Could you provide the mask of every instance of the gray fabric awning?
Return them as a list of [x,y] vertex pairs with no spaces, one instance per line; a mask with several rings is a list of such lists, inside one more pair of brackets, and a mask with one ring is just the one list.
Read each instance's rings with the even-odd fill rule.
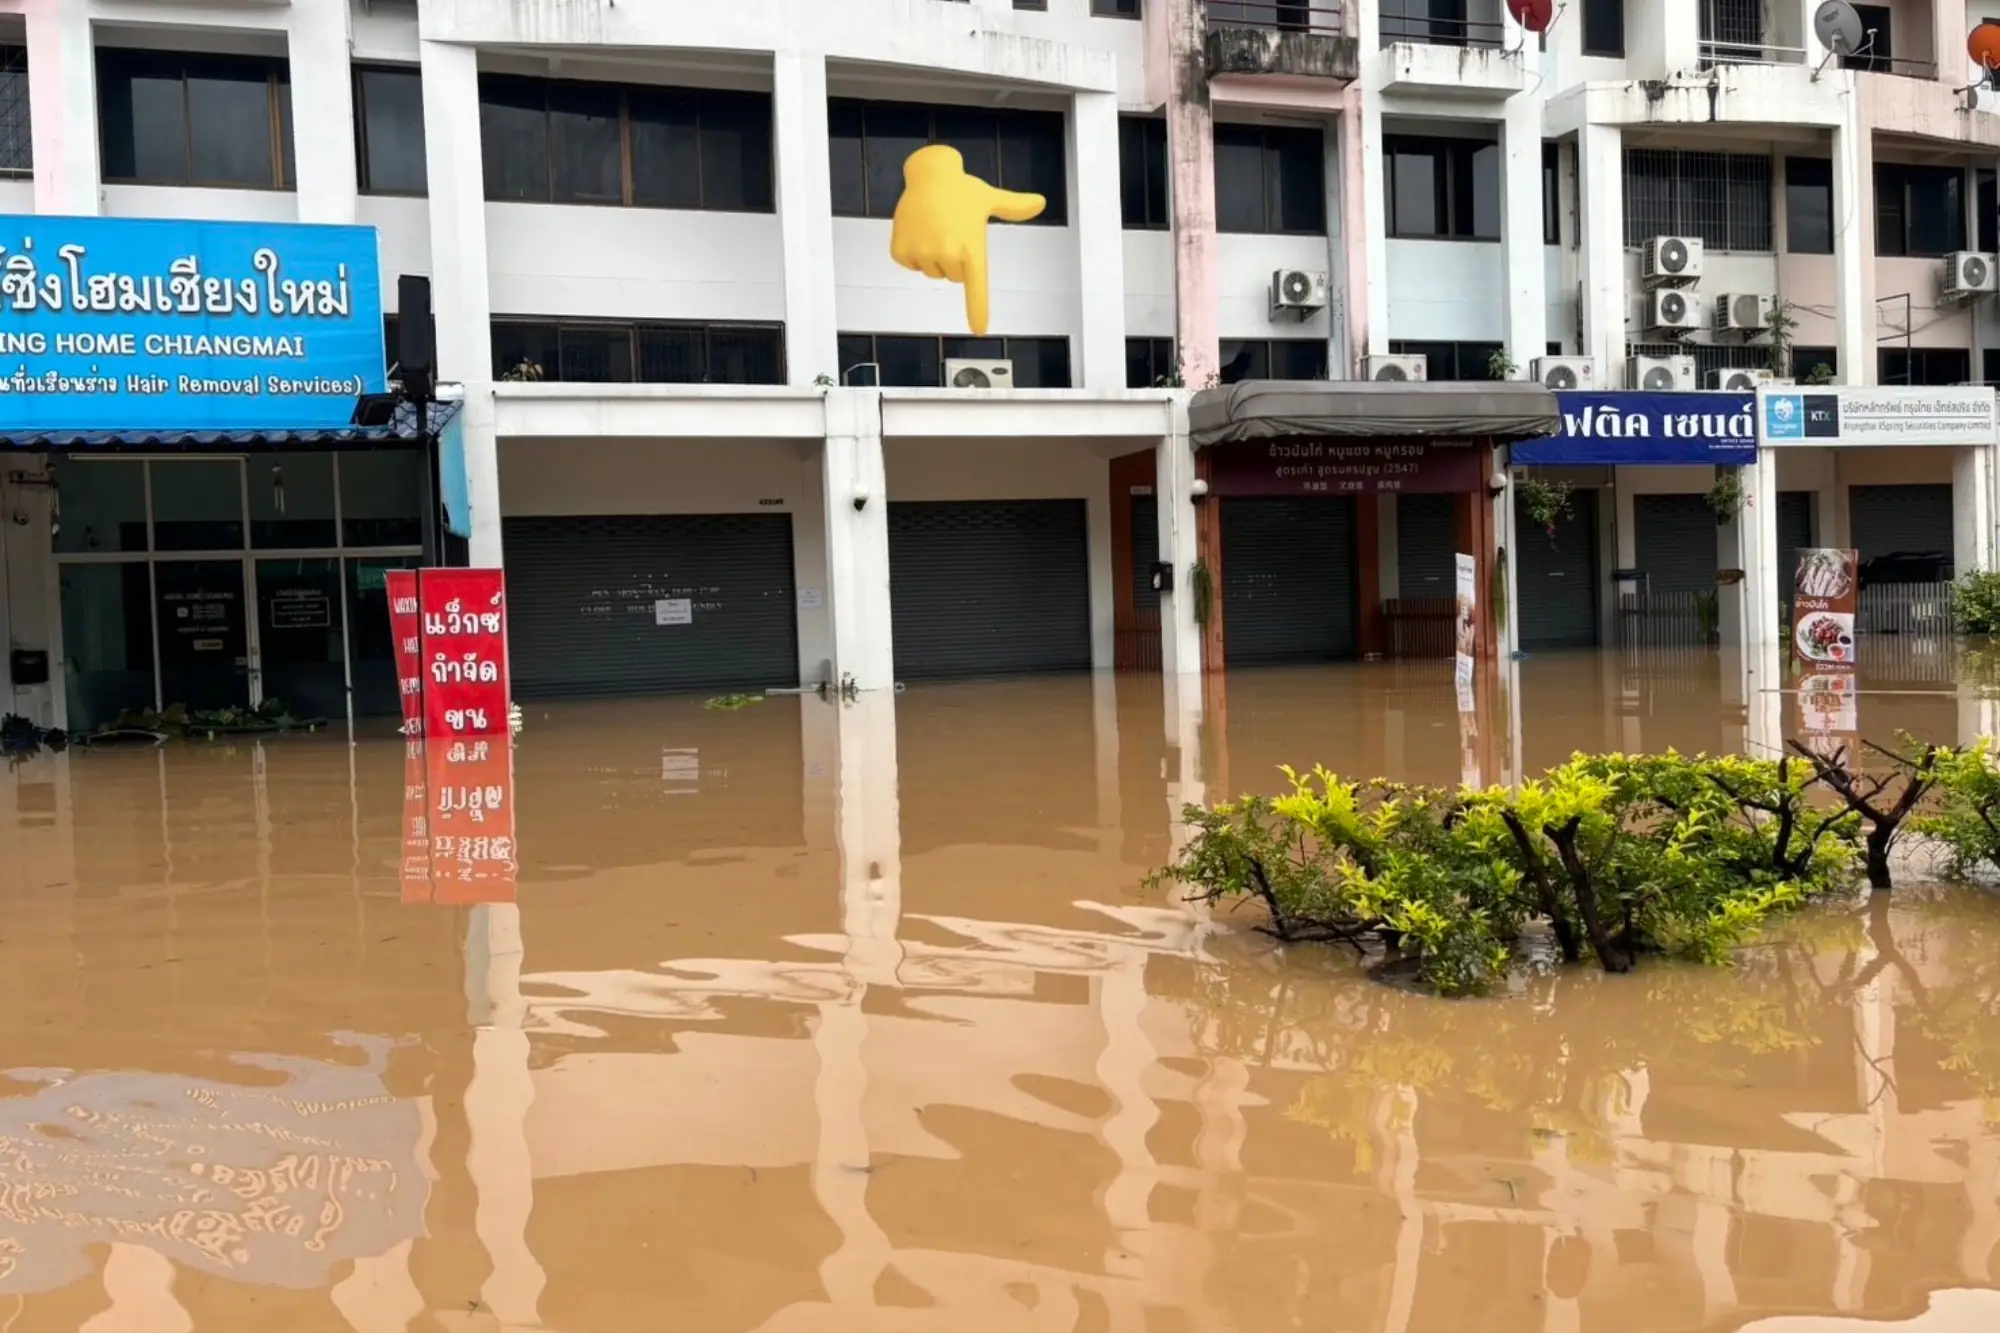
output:
[[1561,416],[1554,393],[1537,383],[1521,381],[1487,382],[1295,381],[1259,380],[1196,392],[1189,406],[1190,433],[1194,447],[1293,437],[1380,437],[1384,436],[1542,438],[1561,432]]

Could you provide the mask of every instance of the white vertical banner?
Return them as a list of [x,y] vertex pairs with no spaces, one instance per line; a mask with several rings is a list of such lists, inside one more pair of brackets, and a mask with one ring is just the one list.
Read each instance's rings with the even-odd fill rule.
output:
[[1475,559],[1471,554],[1457,553],[1455,557],[1455,680],[1458,688],[1460,711],[1472,711],[1471,690],[1477,634],[1477,571]]

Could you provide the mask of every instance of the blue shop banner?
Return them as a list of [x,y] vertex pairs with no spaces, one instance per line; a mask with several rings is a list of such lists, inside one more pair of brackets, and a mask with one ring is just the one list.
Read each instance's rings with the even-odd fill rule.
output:
[[1757,458],[1755,394],[1732,392],[1557,392],[1564,430],[1560,436],[1512,445],[1510,457],[1513,463],[1547,465],[1676,464],[1748,465]]
[[357,395],[384,389],[383,324],[375,231],[369,227],[0,215],[0,431],[225,431],[330,428],[348,425]]

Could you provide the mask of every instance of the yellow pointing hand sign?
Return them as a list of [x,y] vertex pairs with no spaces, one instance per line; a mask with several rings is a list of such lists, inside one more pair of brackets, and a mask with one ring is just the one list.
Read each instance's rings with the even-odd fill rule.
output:
[[987,223],[992,219],[1022,223],[1037,217],[1046,206],[1043,196],[1001,190],[965,172],[962,155],[952,147],[934,144],[915,151],[904,163],[905,188],[892,217],[891,257],[905,268],[964,285],[969,328],[975,336],[984,336],[988,326]]

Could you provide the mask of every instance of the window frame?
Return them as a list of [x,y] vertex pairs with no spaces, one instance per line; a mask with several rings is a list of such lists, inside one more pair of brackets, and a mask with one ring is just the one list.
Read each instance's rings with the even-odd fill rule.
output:
[[[1639,249],[1649,237],[1662,234],[1692,236],[1702,239],[1706,247],[1720,253],[1775,254],[1777,245],[1775,177],[1772,154],[1628,146],[1621,161],[1620,187],[1625,206],[1625,249]],[[1703,233],[1698,186],[1705,182],[1688,168],[1704,158],[1713,158],[1720,171],[1719,189],[1722,236],[1719,241]],[[1650,230],[1640,224],[1642,210],[1634,205],[1635,184],[1656,180],[1664,186],[1664,206],[1672,218],[1663,229]],[[1756,231],[1758,219],[1737,220],[1732,207],[1738,187],[1750,184],[1750,163],[1760,163],[1761,235],[1737,235],[1738,230]],[[1635,163],[1642,167],[1663,160],[1671,169],[1658,177],[1635,171]],[[1763,246],[1749,245],[1738,242],[1762,239]]]
[[[1838,230],[1834,209],[1833,165],[1830,159],[1787,155],[1784,160],[1785,180],[1784,193],[1786,231],[1784,253],[1823,255],[1833,254]],[[1797,242],[1798,228],[1794,219],[1793,190],[1825,190],[1826,208],[1826,248],[1802,248]],[[1817,180],[1798,182],[1802,167],[1807,168],[1806,174],[1817,176],[1823,167],[1825,178],[1823,188]]]
[[[772,96],[763,92],[673,84],[636,84],[606,81],[562,79],[481,72],[479,79],[479,107],[484,114],[489,88],[533,87],[540,93],[543,144],[547,159],[544,171],[546,194],[526,198],[494,197],[487,179],[492,136],[482,133],[482,185],[485,202],[496,203],[764,215],[777,212],[775,109]],[[619,196],[618,200],[558,197],[558,156],[549,91],[554,88],[586,90],[596,95],[613,94],[617,103]],[[685,96],[693,101],[696,203],[661,203],[639,197],[635,123],[633,113],[634,97]],[[751,201],[746,191],[743,201],[718,204],[709,202],[712,184],[704,160],[706,114],[728,105],[747,106],[760,103],[765,115],[761,125],[768,161],[763,184],[768,185],[768,201]]]
[[[1216,208],[1217,232],[1224,235],[1276,235],[1321,237],[1329,235],[1330,218],[1327,204],[1326,141],[1324,126],[1280,126],[1239,122],[1217,122],[1212,128],[1212,170],[1216,192],[1221,194],[1221,141],[1225,138],[1255,138],[1259,155],[1260,199],[1263,227],[1247,229],[1223,224],[1223,209]],[[1307,135],[1317,140],[1317,150],[1313,155],[1317,173],[1318,222],[1316,226],[1293,227],[1273,224],[1273,212],[1283,213],[1282,170],[1275,165],[1282,163],[1282,144],[1289,139],[1302,149]]]
[[[1165,150],[1166,122],[1162,116],[1120,115],[1121,230],[1147,231],[1170,230],[1172,223],[1171,162]],[[1136,130],[1129,137],[1135,141],[1138,152],[1137,167],[1141,175],[1140,187],[1145,199],[1145,219],[1135,223],[1126,213],[1124,207],[1126,178],[1128,126]],[[1166,174],[1155,183],[1148,168],[1148,152],[1155,125],[1158,131]],[[1157,201],[1157,217],[1153,206]]]
[[[1178,375],[1178,363],[1175,344],[1177,339],[1170,337],[1129,337],[1125,338],[1127,379],[1127,388],[1150,388],[1163,387]],[[1148,369],[1155,372],[1143,383],[1133,384],[1131,372],[1136,357],[1145,356]]]
[[[1220,339],[1218,343],[1218,382],[1226,385],[1250,379],[1276,379],[1286,382],[1323,382],[1331,375],[1331,362],[1327,339],[1323,337],[1252,337]],[[1317,347],[1317,371],[1309,376],[1276,376],[1272,374],[1278,359],[1276,348]],[[1247,375],[1231,379],[1226,372],[1235,358],[1224,353],[1223,348],[1232,347],[1262,347],[1265,372],[1263,376]]]
[[418,82],[420,100],[418,129],[420,136],[424,133],[421,102],[421,66],[376,62],[356,62],[351,69],[357,179],[358,193],[374,196],[406,198],[428,198],[427,153],[424,159],[423,170],[425,178],[423,188],[414,191],[382,188],[372,184],[368,153],[369,131],[368,105],[364,92],[364,76],[371,72],[387,73],[401,77],[414,77]]
[[[1936,259],[1966,248],[1965,186],[1964,167],[1877,161],[1874,165],[1873,179],[1875,202],[1875,257]],[[1934,250],[1912,248],[1913,222],[1920,210],[1913,207],[1912,191],[1917,182],[1925,180],[1943,182],[1954,178],[1958,181],[1956,209],[1935,209],[1925,206],[1921,211],[1925,217],[1945,216],[1950,235],[1945,248]],[[1899,248],[1885,250],[1884,204],[1892,195],[1898,222],[1895,243]],[[1883,188],[1893,180],[1894,190]]]
[[[871,364],[878,366],[878,387],[948,387],[943,382],[944,363],[949,359],[961,359],[956,355],[948,355],[946,345],[952,342],[985,341],[999,342],[1002,347],[996,359],[1005,359],[1018,364],[1024,359],[1014,353],[1014,344],[1033,344],[1036,350],[1059,344],[1063,349],[1065,378],[1070,382],[1063,385],[1039,385],[1031,387],[1062,389],[1075,388],[1074,350],[1068,335],[998,335],[977,339],[951,334],[898,332],[894,331],[843,331],[837,334],[837,341],[868,339],[868,359],[849,362],[844,354],[838,355],[840,380],[845,384],[848,371],[856,365]],[[934,343],[940,383],[933,385],[910,385],[892,384],[880,379],[879,368],[882,363],[878,341],[884,338]]]
[[1562,154],[1560,140],[1544,140],[1542,150],[1543,246],[1560,246],[1562,242],[1561,207]]
[[[14,128],[23,140],[18,146],[25,150],[24,165],[10,166],[0,162],[0,179],[27,179],[32,177],[34,169],[32,104],[29,90],[24,85],[18,102],[21,124]],[[25,82],[30,76],[28,49],[24,43],[0,42],[0,73],[18,78]]]
[[[1428,241],[1499,242],[1504,224],[1504,160],[1497,163],[1496,181],[1499,187],[1494,202],[1496,228],[1491,235],[1477,233],[1478,220],[1476,157],[1480,150],[1502,151],[1498,140],[1404,133],[1383,135],[1383,150],[1386,235],[1391,239]],[[1422,156],[1431,159],[1433,177],[1444,184],[1440,204],[1445,229],[1437,232],[1408,232],[1401,230],[1396,215],[1397,158]],[[1470,188],[1471,194],[1463,203],[1465,230],[1460,231],[1461,190]],[[1546,171],[1546,140],[1544,166]]]
[[[502,328],[547,331],[554,349],[553,365],[540,363],[542,382],[609,383],[715,383],[783,386],[789,382],[784,324],[779,322],[736,320],[711,321],[658,319],[630,320],[510,315],[493,316],[489,326],[489,356],[495,381],[502,380],[507,368],[499,364],[498,339],[491,335]],[[697,380],[652,380],[641,377],[640,337],[648,330],[701,330],[705,371],[714,365],[713,339],[717,331],[751,331],[775,335],[776,378],[770,381],[701,379]],[[625,380],[566,381],[561,374],[561,339],[565,329],[583,333],[624,333],[627,346],[626,362],[631,376]]]
[[[1970,349],[1966,347],[1905,347],[1883,346],[1877,349],[1878,384],[1887,386],[1936,387],[1970,383],[1973,369]],[[1945,361],[1951,358],[1963,358],[1963,375],[1955,379],[1946,378],[1938,379],[1928,378],[1928,368],[1934,360]],[[1904,378],[1893,378],[1889,371],[1889,359],[1896,356],[1906,357]],[[1916,378],[1918,367],[1926,367],[1925,378]]]
[[[1504,351],[1505,343],[1501,340],[1398,339],[1390,341],[1390,354],[1420,356],[1426,359],[1427,382],[1491,382],[1490,367],[1494,353]],[[1436,358],[1447,350],[1452,362],[1451,375],[1430,374]],[[1468,375],[1468,367],[1477,372]]]
[[[1626,59],[1626,45],[1625,0],[1582,0],[1579,18],[1580,28],[1581,53],[1584,57]],[[1593,13],[1597,16],[1596,25],[1608,25],[1615,28],[1615,42],[1593,46]],[[1607,35],[1600,31],[1594,35],[1601,37]]]
[[[222,189],[290,193],[296,191],[295,155],[289,143],[290,118],[281,111],[281,100],[289,100],[289,59],[285,56],[195,52],[131,47],[98,46],[93,61],[101,181],[106,184],[177,188]],[[174,180],[153,179],[141,175],[113,176],[105,165],[111,158],[106,140],[110,123],[104,113],[105,61],[115,66],[121,61],[130,61],[129,69],[148,60],[177,67],[182,115],[184,178]],[[197,129],[191,97],[188,67],[194,61],[215,68],[260,66],[264,75],[266,110],[266,146],[271,172],[269,184],[198,178],[195,173]],[[138,166],[135,147],[134,168]]]
[[1140,20],[1144,17],[1142,0],[1090,0],[1090,17],[1132,20]]
[[[1047,204],[1039,216],[1020,226],[1069,226],[1070,115],[1067,111],[1033,108],[985,107],[948,103],[905,102],[892,99],[828,97],[828,150],[832,216],[884,220],[892,218],[896,200],[892,200],[878,213],[870,186],[868,111],[873,108],[880,117],[923,114],[927,146],[950,142],[940,134],[939,115],[989,117],[994,143],[997,180],[989,182],[1004,189],[1020,189],[1026,184],[1010,174],[1005,149],[1005,129],[1008,124],[1055,123],[1062,159],[1060,194],[1040,189]],[[841,146],[851,142],[859,148],[859,194],[862,209],[857,213],[843,204],[839,182]],[[845,120],[852,115],[856,128],[851,139],[834,128],[836,120]]]

